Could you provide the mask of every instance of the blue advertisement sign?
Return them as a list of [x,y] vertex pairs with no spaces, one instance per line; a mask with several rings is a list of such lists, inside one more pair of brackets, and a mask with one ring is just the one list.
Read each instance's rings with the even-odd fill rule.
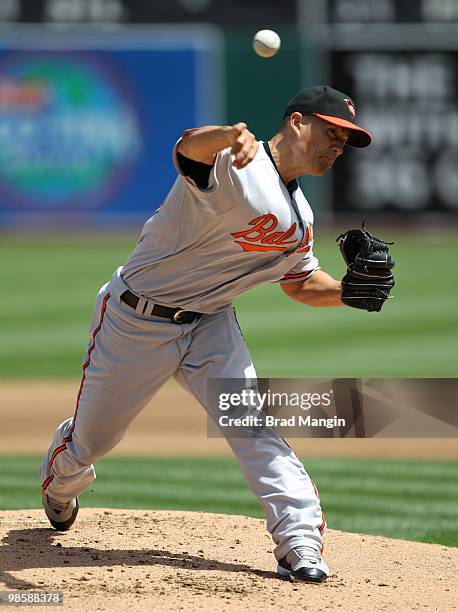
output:
[[145,219],[160,205],[176,177],[171,156],[173,145],[185,128],[221,121],[220,38],[212,27],[186,27],[128,28],[108,33],[55,33],[25,26],[13,35],[0,34],[0,221],[2,225],[64,223],[124,224]]

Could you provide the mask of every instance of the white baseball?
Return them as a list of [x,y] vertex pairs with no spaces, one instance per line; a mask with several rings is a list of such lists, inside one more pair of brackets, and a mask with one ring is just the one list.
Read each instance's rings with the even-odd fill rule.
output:
[[261,57],[265,58],[269,58],[273,56],[277,53],[279,49],[281,44],[281,40],[278,34],[271,30],[259,30],[254,36],[253,41],[253,48],[256,53]]

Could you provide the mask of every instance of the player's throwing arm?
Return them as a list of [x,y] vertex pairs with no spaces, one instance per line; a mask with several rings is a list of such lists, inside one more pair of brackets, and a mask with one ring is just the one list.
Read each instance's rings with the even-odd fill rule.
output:
[[195,161],[210,165],[213,165],[217,153],[223,149],[231,146],[231,153],[233,157],[233,164],[237,169],[241,169],[250,163],[254,158],[258,149],[258,143],[254,135],[248,129],[246,123],[240,122],[230,126],[206,126],[201,128],[186,130],[178,147],[178,152],[186,157]]

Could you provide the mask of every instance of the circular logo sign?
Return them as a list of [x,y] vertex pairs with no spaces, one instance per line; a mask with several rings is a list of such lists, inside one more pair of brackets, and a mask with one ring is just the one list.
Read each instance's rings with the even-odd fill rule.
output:
[[111,65],[90,54],[73,54],[36,52],[32,55],[18,52],[9,55],[8,60],[0,64],[0,191],[7,204],[32,209],[56,209],[70,206],[80,209],[101,205],[124,182],[127,172],[141,151],[141,138],[138,115],[134,104],[126,93],[127,88]]

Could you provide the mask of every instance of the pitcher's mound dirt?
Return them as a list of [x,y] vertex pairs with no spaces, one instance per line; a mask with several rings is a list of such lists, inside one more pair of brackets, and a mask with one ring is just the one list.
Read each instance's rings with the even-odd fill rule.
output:
[[458,565],[458,549],[335,531],[330,531],[326,537],[325,557],[331,568],[331,575],[323,585],[298,584],[277,578],[270,537],[266,532],[263,520],[245,517],[186,512],[88,509],[83,508],[73,529],[66,533],[58,533],[51,529],[40,510],[0,511],[0,591],[15,590],[64,591],[64,608],[78,611],[209,610],[218,612],[228,610],[392,610],[456,610],[456,569]]

